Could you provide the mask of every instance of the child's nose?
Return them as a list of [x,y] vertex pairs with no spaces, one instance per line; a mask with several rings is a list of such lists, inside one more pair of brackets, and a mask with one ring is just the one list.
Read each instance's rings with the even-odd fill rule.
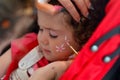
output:
[[43,34],[38,36],[39,39],[38,39],[41,44],[46,45],[48,44],[48,38],[46,34]]

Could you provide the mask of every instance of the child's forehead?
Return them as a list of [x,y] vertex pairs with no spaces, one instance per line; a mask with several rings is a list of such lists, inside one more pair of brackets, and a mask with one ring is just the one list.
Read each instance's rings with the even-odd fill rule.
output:
[[55,15],[51,15],[44,12],[38,10],[38,17],[39,21],[46,22],[48,21],[52,23],[53,22],[54,23],[67,24],[68,24],[68,20],[70,20],[70,17],[66,14],[65,14],[62,12]]
[[[68,16],[62,12],[57,13],[59,14],[52,15],[47,13],[40,10],[38,10],[38,16],[42,17],[40,16],[47,17],[53,17],[53,18],[56,17],[56,18],[60,16],[65,16],[65,15]],[[61,17],[63,18],[65,17]],[[51,19],[52,19],[52,18],[51,18]]]
[[41,26],[46,27],[51,27],[55,29],[56,30],[62,30],[68,28],[70,28],[70,25],[65,18],[68,16],[64,16],[66,15],[64,13],[60,13],[55,15],[51,15],[40,11],[38,11],[38,23],[41,28]]
[[38,10],[38,18],[41,19],[46,20],[50,19],[51,22],[53,20],[58,21],[63,23],[61,24],[66,23],[68,23],[66,24],[70,23],[71,17],[67,12],[61,12],[57,14],[53,15],[46,13],[42,11]]
[[39,18],[44,17],[45,19],[51,17],[55,17],[55,15],[52,15],[48,14],[45,12],[38,10],[38,14],[37,12],[38,16],[38,18],[41,17]]

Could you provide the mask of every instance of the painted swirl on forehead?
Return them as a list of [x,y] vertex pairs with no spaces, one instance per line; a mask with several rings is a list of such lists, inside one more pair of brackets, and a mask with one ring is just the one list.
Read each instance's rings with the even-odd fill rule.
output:
[[56,52],[63,52],[66,48],[65,47],[66,43],[70,42],[69,41],[66,35],[64,38],[65,42],[58,46],[57,44],[56,47]]

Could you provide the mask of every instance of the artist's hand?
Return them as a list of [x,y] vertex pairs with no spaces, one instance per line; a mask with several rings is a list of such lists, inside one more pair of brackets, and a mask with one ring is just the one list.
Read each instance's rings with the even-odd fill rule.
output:
[[[90,0],[62,0],[58,0],[67,10],[76,21],[79,22],[80,20],[80,16],[76,9],[75,9],[75,5],[77,6],[81,12],[84,17],[88,17],[89,12],[88,14],[88,7],[89,9],[91,5]],[[74,5],[72,2],[72,1],[76,4]]]
[[[75,20],[78,22],[80,21],[80,15],[77,11],[75,7],[75,6],[76,5],[79,9],[84,17],[87,17],[89,13],[88,14],[88,9],[91,5],[90,0],[74,0],[70,1],[72,0],[58,0],[66,9],[71,15],[74,19]],[[55,14],[61,10],[61,7],[56,5],[54,6],[50,4],[46,3],[50,1],[51,0],[37,0],[38,4],[37,6],[40,7],[38,8],[48,13],[53,15],[54,14]],[[73,3],[71,2],[73,1],[75,3],[75,5]]]
[[35,4],[36,2],[35,6],[36,4],[37,9],[38,9],[49,14],[53,15],[61,11],[62,7],[63,6],[49,4],[47,3],[51,0],[36,0]]

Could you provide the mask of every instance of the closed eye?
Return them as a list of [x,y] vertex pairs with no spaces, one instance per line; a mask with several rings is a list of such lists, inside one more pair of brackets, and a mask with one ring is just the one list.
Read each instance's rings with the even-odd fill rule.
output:
[[49,33],[49,36],[52,38],[57,38],[58,36],[57,35],[53,35]]
[[49,32],[49,36],[52,38],[57,38],[58,36],[58,34],[54,31],[50,30]]

